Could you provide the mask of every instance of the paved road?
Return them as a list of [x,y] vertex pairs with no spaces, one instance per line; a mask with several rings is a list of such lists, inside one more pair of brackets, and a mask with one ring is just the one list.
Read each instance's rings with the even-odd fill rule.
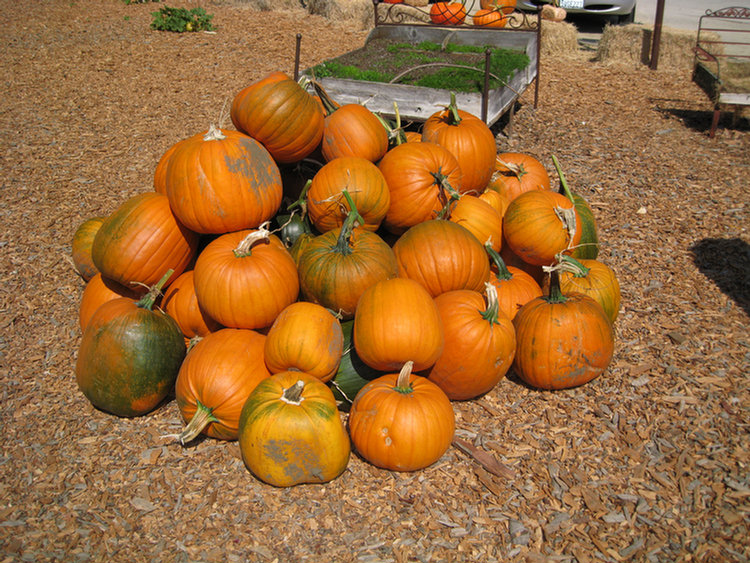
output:
[[[699,17],[709,10],[714,10],[727,7],[744,6],[750,7],[750,2],[746,0],[665,0],[663,26],[686,30],[697,30]],[[657,0],[637,0],[636,22],[650,25],[654,24],[656,14]]]

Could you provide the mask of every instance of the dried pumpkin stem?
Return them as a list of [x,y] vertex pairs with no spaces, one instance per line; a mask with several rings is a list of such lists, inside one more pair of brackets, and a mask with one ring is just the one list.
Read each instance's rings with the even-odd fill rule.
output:
[[559,271],[568,272],[579,278],[584,278],[590,273],[590,268],[587,267],[579,261],[571,256],[565,255],[558,255]]
[[290,404],[298,405],[305,399],[302,396],[302,392],[305,384],[302,380],[298,380],[295,384],[288,388],[284,390],[280,400]]
[[[520,181],[524,175],[528,173],[523,165],[524,164],[519,164],[507,162],[496,156],[496,164],[499,164],[504,167]],[[497,171],[501,173],[503,171]]]
[[221,129],[217,127],[213,124],[211,124],[206,134],[204,135],[203,140],[205,141],[222,140],[227,137],[222,133]]
[[149,289],[149,290],[136,304],[137,307],[151,310],[156,301],[161,294],[161,290],[171,276],[174,272],[174,269],[169,269],[157,283]]
[[409,381],[412,373],[413,365],[413,361],[409,360],[402,367],[398,376],[395,387],[393,389],[398,392],[404,394],[412,393],[413,389]]
[[213,409],[204,405],[199,401],[197,401],[197,408],[195,413],[189,422],[180,434],[176,437],[183,446],[197,437],[207,425],[213,422],[218,422],[217,418],[212,415]]
[[557,217],[559,218],[568,234],[568,242],[567,249],[571,249],[577,230],[576,212],[575,207],[568,208],[556,207],[555,206],[554,211]]
[[257,230],[251,231],[238,245],[233,251],[235,257],[240,258],[252,255],[252,247],[260,241],[268,241],[271,234],[267,227],[271,224],[267,221],[260,225]]

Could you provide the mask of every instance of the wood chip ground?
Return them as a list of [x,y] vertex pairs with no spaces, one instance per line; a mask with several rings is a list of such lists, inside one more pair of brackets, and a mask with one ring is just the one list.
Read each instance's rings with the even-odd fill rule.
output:
[[597,215],[603,247],[601,257],[618,273],[623,295],[614,361],[603,376],[580,388],[556,393],[531,390],[511,376],[480,400],[455,404],[458,439],[441,460],[424,471],[402,474],[379,470],[354,455],[344,475],[327,485],[276,489],[260,483],[243,467],[237,444],[204,439],[186,449],[162,437],[179,429],[180,419],[173,399],[148,416],[123,420],[95,410],[77,389],[73,370],[80,337],[76,312],[84,283],[74,273],[69,256],[71,236],[83,219],[108,213],[127,197],[150,189],[158,157],[174,143],[226,117],[226,105],[241,88],[274,70],[293,71],[295,33],[302,33],[302,69],[362,45],[367,32],[298,11],[261,12],[227,2],[200,2],[213,15],[217,33],[175,34],[150,30],[151,14],[162,4],[126,4],[119,0],[50,0],[43,2],[3,2],[0,115],[2,180],[0,288],[0,561],[197,562],[445,562],[746,561],[750,555],[749,391],[750,235],[750,128],[744,119],[734,127],[724,118],[716,138],[707,138],[711,106],[684,69],[603,66],[588,52],[542,61],[539,106],[535,110],[530,90],[522,97],[512,127],[497,126],[498,149],[534,154],[552,170],[551,154],[558,156],[573,188],[589,200]]

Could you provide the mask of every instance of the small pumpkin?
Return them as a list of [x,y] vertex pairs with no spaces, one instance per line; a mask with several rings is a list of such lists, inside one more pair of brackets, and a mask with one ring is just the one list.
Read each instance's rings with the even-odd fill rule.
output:
[[492,8],[485,9],[480,9],[473,15],[472,22],[474,26],[493,28],[502,28],[506,26],[508,22],[507,16],[500,10]]
[[430,368],[441,354],[444,344],[444,335],[438,311],[432,298],[425,288],[414,280],[399,277],[379,282],[367,289],[362,295],[357,306],[354,319],[353,341],[359,358],[373,369],[385,372],[397,369],[408,361],[413,361],[415,372]]
[[73,261],[74,267],[84,280],[88,281],[98,273],[98,270],[92,259],[91,252],[92,244],[99,229],[105,220],[105,217],[98,216],[87,219],[80,224],[74,233],[71,246],[71,256]]
[[128,298],[136,302],[144,293],[142,286],[128,287],[124,286],[97,273],[89,281],[84,288],[79,306],[79,325],[82,332],[84,331],[90,319],[97,309],[106,302],[120,298]]
[[167,279],[174,272],[168,271],[150,291],[137,302],[127,298],[119,298],[106,302],[97,309],[88,322],[82,336],[75,369],[77,383],[81,391],[94,406],[106,412],[123,417],[132,417],[144,415],[154,410],[167,396],[172,389],[186,351],[184,339],[175,321],[164,312],[153,309],[154,302]]
[[468,290],[456,290],[444,293],[435,298],[445,334],[445,346],[442,354],[427,374],[428,378],[442,389],[451,400],[466,400],[475,398],[491,390],[505,375],[511,367],[516,349],[515,330],[511,320],[498,308],[497,289],[492,283],[486,283],[486,300],[479,292]]
[[498,10],[507,15],[511,13],[515,10],[517,4],[517,0],[480,0],[480,9],[487,9]]
[[161,307],[176,321],[187,341],[196,337],[203,337],[222,328],[221,324],[209,316],[200,305],[195,293],[194,278],[194,270],[189,270],[182,273],[166,290],[161,301]]
[[432,23],[440,25],[448,25],[457,26],[463,24],[466,17],[466,8],[462,2],[457,2],[446,1],[442,2],[437,2],[433,3],[430,9],[430,19]]
[[542,389],[563,389],[582,385],[594,379],[606,370],[612,358],[614,350],[614,338],[612,324],[600,304],[590,297],[579,293],[563,294],[560,289],[558,271],[551,272],[549,295],[536,298],[522,307],[513,321],[516,331],[517,348],[514,363],[514,372],[528,385]]
[[181,444],[186,444],[202,433],[210,437],[225,440],[237,440],[240,414],[249,395],[260,382],[271,375],[264,362],[264,348],[267,337],[253,330],[224,328],[200,338],[191,348],[180,367],[175,386],[176,402],[186,426],[176,437]]
[[449,399],[439,387],[426,378],[412,374],[412,362],[405,362],[399,373],[386,374],[368,383],[358,393],[350,409],[348,420],[349,432],[355,449],[367,461],[380,468],[396,471],[414,471],[428,467],[439,459],[446,452],[453,440],[455,429],[455,415]]
[[492,262],[490,281],[496,288],[496,295],[499,309],[509,318],[513,319],[521,307],[534,298],[542,296],[543,292],[539,284],[532,275],[520,268],[510,265],[506,265],[500,254],[496,253],[490,245],[485,245],[486,250]]
[[336,374],[343,351],[344,339],[339,320],[323,306],[307,302],[295,302],[286,307],[278,316],[268,331],[264,351],[265,362],[271,373],[293,370],[305,372],[325,382],[331,379]]
[[619,313],[621,298],[621,293],[618,280],[613,270],[607,264],[595,259],[585,259],[577,260],[570,256],[561,256],[559,264],[552,267],[559,270],[560,285],[561,291],[565,294],[576,292],[587,295],[595,299],[603,308],[613,325]]
[[464,194],[451,206],[449,220],[463,226],[477,238],[482,243],[489,243],[495,251],[500,251],[503,238],[502,228],[503,220],[501,215],[492,205],[478,196]]
[[345,470],[350,456],[351,443],[341,419],[331,390],[317,378],[303,372],[285,371],[263,380],[251,393],[242,409],[239,426],[239,443],[241,455],[246,466],[255,476],[266,483],[279,487],[287,487],[303,483],[323,483],[333,480]]
[[489,188],[497,191],[504,195],[510,202],[523,192],[531,190],[549,190],[551,185],[549,175],[543,164],[533,156],[523,153],[506,152],[497,154],[495,165],[495,170],[490,181]]

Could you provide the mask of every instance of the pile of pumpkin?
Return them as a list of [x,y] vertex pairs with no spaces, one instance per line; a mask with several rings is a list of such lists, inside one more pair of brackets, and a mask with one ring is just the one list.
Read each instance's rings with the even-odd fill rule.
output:
[[184,444],[201,434],[238,442],[246,467],[261,480],[279,486],[332,480],[346,468],[352,446],[366,461],[391,470],[410,471],[429,466],[446,452],[454,436],[453,401],[474,399],[492,390],[511,368],[529,385],[548,390],[581,385],[605,371],[613,354],[613,324],[619,308],[619,285],[610,267],[595,259],[599,248],[593,214],[585,200],[570,193],[556,159],[563,192],[553,191],[544,165],[528,154],[497,152],[494,135],[481,119],[456,107],[455,99],[411,133],[389,120],[358,104],[337,104],[318,83],[302,83],[276,71],[237,93],[230,111],[235,129],[213,128],[175,143],[156,164],[153,190],[129,198],[108,216],[88,219],[74,232],[72,262],[87,282],[80,305],[81,340],[76,367],[77,386],[96,408],[124,418],[148,414],[173,393],[186,426],[177,438]]
[[[470,2],[454,0],[434,2],[430,5],[429,15],[431,23],[439,25],[458,26],[467,23],[467,16],[471,17],[471,25],[479,27],[498,28],[505,27],[508,23],[508,17],[516,8],[517,0],[479,0],[477,10],[472,13],[475,2],[471,0]],[[389,4],[402,4],[405,0],[380,0]]]

